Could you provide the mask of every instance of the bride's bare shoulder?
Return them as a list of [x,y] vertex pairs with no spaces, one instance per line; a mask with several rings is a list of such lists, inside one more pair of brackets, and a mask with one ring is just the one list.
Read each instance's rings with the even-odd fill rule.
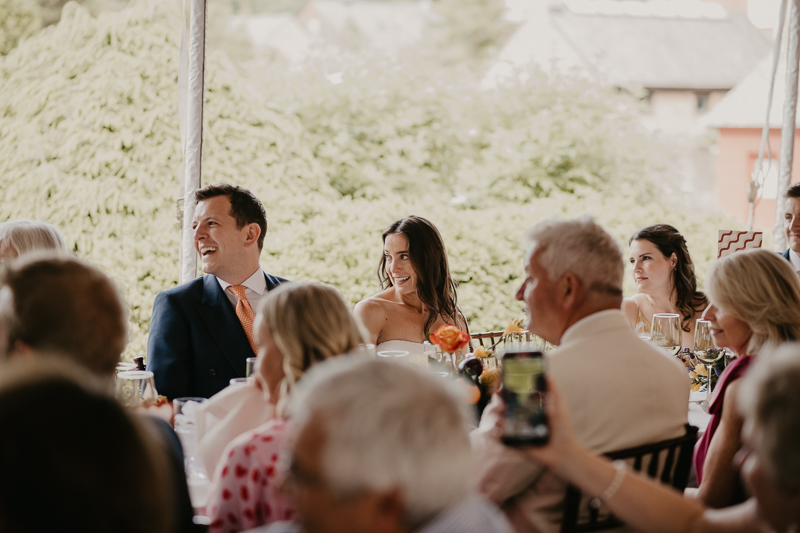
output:
[[354,310],[356,314],[371,314],[379,312],[385,312],[388,306],[393,303],[389,298],[391,288],[367,298],[357,303]]

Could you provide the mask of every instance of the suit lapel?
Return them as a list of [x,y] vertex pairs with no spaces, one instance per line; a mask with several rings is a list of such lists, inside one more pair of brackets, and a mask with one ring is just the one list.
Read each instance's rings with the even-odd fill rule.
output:
[[217,280],[213,275],[205,275],[204,280],[204,287],[202,300],[197,310],[203,322],[220,350],[238,375],[244,376],[245,370],[245,358],[255,356],[246,335],[236,314],[235,309],[224,293]]

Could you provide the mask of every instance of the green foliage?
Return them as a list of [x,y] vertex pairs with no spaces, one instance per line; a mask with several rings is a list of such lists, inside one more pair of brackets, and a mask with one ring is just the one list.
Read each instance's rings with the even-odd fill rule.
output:
[[[656,200],[658,188],[649,196],[646,135],[640,130],[630,104],[624,97],[578,80],[533,77],[526,83],[498,89],[483,89],[468,69],[444,68],[420,56],[403,63],[385,63],[363,58],[338,68],[331,58],[305,73],[267,69],[271,81],[254,88],[223,56],[212,51],[207,58],[203,182],[230,181],[252,189],[264,202],[271,222],[262,259],[267,271],[296,280],[317,280],[337,286],[352,304],[379,291],[375,271],[382,252],[380,232],[394,219],[414,213],[429,218],[441,229],[459,287],[459,299],[474,331],[503,328],[511,318],[522,316],[522,306],[512,298],[522,276],[523,230],[532,223],[554,215],[569,217],[591,213],[623,242],[639,226],[666,221],[683,230],[701,273],[714,254],[717,228],[734,226],[714,216],[688,214]],[[180,15],[169,3],[134,2],[128,10],[95,18],[75,3],[66,4],[61,21],[27,40],[0,61],[0,215],[0,219],[38,218],[60,226],[76,254],[100,266],[119,283],[131,307],[131,339],[127,357],[144,353],[154,294],[178,283],[178,243],[174,217],[181,158],[176,108]],[[328,75],[341,71],[342,83],[332,83]]]
[[[572,192],[640,182],[647,169],[643,131],[634,112],[633,101],[609,89],[596,87],[583,80],[549,77],[539,74],[522,83],[481,90],[481,78],[467,68],[452,67],[443,72],[440,66],[422,54],[398,63],[364,56],[349,56],[339,64],[330,60],[303,75],[273,77],[264,90],[283,106],[296,112],[302,122],[306,138],[317,160],[326,168],[332,185],[344,196],[376,198],[392,192],[415,198],[422,189],[429,194],[464,195],[469,202],[483,204],[489,199],[527,201],[559,191]],[[329,83],[330,72],[336,72],[342,83]]]
[[42,26],[41,14],[37,4],[32,0],[0,0],[0,56],[6,54],[17,45],[19,41],[36,33]]
[[502,18],[506,8],[504,0],[435,0],[432,5],[438,16],[432,25],[432,37],[436,40],[438,53],[447,62],[465,61],[481,63],[493,55],[511,31],[511,25]]

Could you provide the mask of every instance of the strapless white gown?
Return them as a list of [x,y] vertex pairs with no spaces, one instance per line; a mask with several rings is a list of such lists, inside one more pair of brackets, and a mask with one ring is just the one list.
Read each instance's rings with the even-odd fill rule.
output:
[[410,341],[398,340],[391,340],[378,344],[376,347],[376,353],[383,351],[407,351],[410,355],[415,354],[420,354],[424,353],[423,348],[424,344]]

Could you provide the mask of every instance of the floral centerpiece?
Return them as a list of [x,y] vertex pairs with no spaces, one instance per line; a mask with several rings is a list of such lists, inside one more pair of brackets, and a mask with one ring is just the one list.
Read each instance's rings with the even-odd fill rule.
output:
[[429,335],[429,339],[431,343],[437,345],[443,352],[447,353],[452,364],[456,367],[458,363],[457,359],[461,354],[461,350],[469,344],[470,338],[469,334],[461,330],[457,326],[447,324],[440,327],[434,332]]

